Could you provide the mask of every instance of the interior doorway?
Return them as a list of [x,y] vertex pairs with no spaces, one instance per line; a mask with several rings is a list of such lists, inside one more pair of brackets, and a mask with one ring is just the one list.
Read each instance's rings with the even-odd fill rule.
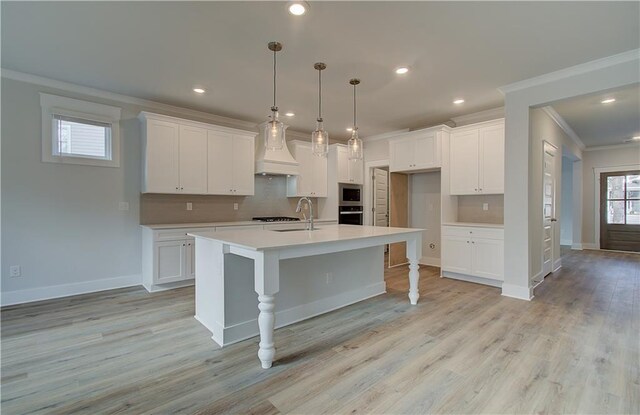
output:
[[600,174],[600,249],[640,252],[640,171],[632,171],[606,172]]
[[541,277],[543,278],[553,272],[555,244],[555,225],[557,221],[556,214],[556,189],[557,185],[556,180],[555,158],[557,153],[557,147],[547,142],[544,142],[543,149],[543,207],[542,270]]
[[381,168],[374,168],[372,178],[373,182],[372,203],[372,222],[373,226],[378,226],[389,227],[389,175],[388,168],[383,167]]
[[565,154],[565,150],[563,146],[563,152],[561,166],[561,172],[560,183],[561,187],[560,196],[560,215],[559,219],[560,227],[560,240],[561,256],[563,256],[572,248],[574,241],[574,232],[573,228],[574,224],[574,215],[578,207],[574,205],[574,159],[569,155]]

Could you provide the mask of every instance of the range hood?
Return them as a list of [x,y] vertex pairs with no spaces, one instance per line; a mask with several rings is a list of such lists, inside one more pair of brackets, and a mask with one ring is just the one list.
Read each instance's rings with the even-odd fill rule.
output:
[[[264,140],[264,131],[267,126],[268,120],[258,126],[260,132],[256,140],[256,151],[255,174],[280,175],[299,175],[299,163],[294,159],[289,150],[285,141],[282,149],[278,150],[267,149]],[[288,126],[284,124],[285,132]]]

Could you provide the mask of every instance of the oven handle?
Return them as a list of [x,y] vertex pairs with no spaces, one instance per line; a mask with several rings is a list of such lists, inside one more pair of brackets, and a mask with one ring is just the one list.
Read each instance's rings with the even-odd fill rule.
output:
[[364,212],[362,211],[351,211],[349,212],[339,212],[340,215],[348,215],[361,214]]

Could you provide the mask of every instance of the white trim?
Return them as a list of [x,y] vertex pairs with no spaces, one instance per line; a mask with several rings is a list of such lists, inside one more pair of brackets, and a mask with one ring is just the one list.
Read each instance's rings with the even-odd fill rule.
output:
[[601,69],[640,59],[640,49],[634,49],[622,53],[602,58],[559,70],[535,77],[509,84],[498,88],[501,93],[504,94],[541,85]]
[[582,249],[585,250],[598,250],[600,249],[598,244],[594,243],[583,243],[582,245]]
[[366,162],[364,166],[364,172],[365,176],[364,179],[363,194],[364,200],[363,207],[364,211],[363,218],[363,222],[366,226],[371,223],[372,196],[372,174],[371,170],[374,168],[389,167],[389,160],[387,159],[385,160],[375,160]]
[[546,106],[541,108],[549,117],[553,119],[556,123],[571,139],[581,150],[585,150],[586,146],[575,132],[570,126],[563,118],[552,106]]
[[529,301],[534,298],[533,291],[533,287],[525,287],[511,284],[503,283],[502,286],[502,296],[504,296],[524,300]]
[[500,107],[464,115],[450,118],[456,125],[460,125],[460,127],[470,124],[474,124],[479,122],[490,121],[497,119],[504,118],[504,107]]
[[457,273],[449,271],[441,271],[441,277],[453,279],[485,285],[486,285],[498,288],[501,288],[503,284],[503,281],[480,277],[464,274]]
[[574,250],[583,250],[583,244],[581,243],[574,243],[571,245],[571,249]]
[[381,140],[395,137],[396,136],[406,133],[410,131],[409,128],[404,128],[406,129],[397,130],[363,138],[363,142],[367,143]]
[[423,265],[436,267],[440,267],[441,263],[441,262],[440,258],[436,257],[430,257],[422,256],[419,260],[419,264]]
[[184,108],[149,100],[134,97],[70,83],[25,73],[1,68],[1,76],[4,78],[62,90],[70,92],[143,107],[166,111],[184,116],[205,119],[215,124],[220,124],[234,128],[247,129],[257,132],[257,124],[252,122],[240,120],[212,114],[205,112]]
[[[386,283],[382,281],[358,289],[345,292],[330,297],[317,300],[307,304],[304,304],[275,312],[276,329],[296,323],[373,297],[386,293]],[[219,345],[223,347],[250,338],[257,336],[259,333],[256,311],[256,318],[232,325],[228,327],[224,327],[218,323],[213,327],[205,326],[212,334],[212,339]],[[202,320],[195,316],[195,317],[201,324]]]
[[562,269],[562,263],[561,258],[559,258],[553,263],[552,272],[553,273],[557,272],[561,267]]
[[255,131],[243,130],[231,127],[219,126],[201,122],[160,114],[154,113],[147,111],[141,111],[137,117],[140,121],[144,122],[148,120],[154,120],[175,123],[182,125],[228,133],[230,134],[246,136],[254,138],[257,134]]
[[572,240],[568,239],[566,240],[562,240],[561,238],[560,243],[560,245],[563,246],[571,246],[572,244]]
[[5,306],[52,299],[101,291],[141,285],[142,276],[139,273],[134,275],[130,275],[104,279],[65,284],[21,290],[9,291],[3,291],[1,295],[1,300],[2,306]]
[[594,238],[595,243],[583,244],[584,249],[600,249],[600,174],[602,173],[622,171],[640,170],[640,164],[635,164],[631,165],[622,165],[618,166],[596,167],[593,168],[594,180],[594,227],[595,231]]
[[611,150],[615,150],[625,148],[633,148],[640,147],[640,142],[627,142],[629,143],[624,143],[609,145],[587,147],[584,151],[590,151]]

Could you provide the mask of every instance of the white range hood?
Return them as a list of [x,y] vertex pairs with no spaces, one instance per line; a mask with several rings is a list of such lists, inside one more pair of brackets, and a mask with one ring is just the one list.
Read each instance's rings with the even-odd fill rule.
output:
[[[255,174],[280,175],[299,175],[299,163],[294,159],[289,150],[285,141],[283,148],[279,150],[273,150],[265,148],[264,135],[264,131],[267,125],[268,120],[259,125],[259,134],[256,140],[256,151]],[[284,124],[285,134],[288,126]]]

